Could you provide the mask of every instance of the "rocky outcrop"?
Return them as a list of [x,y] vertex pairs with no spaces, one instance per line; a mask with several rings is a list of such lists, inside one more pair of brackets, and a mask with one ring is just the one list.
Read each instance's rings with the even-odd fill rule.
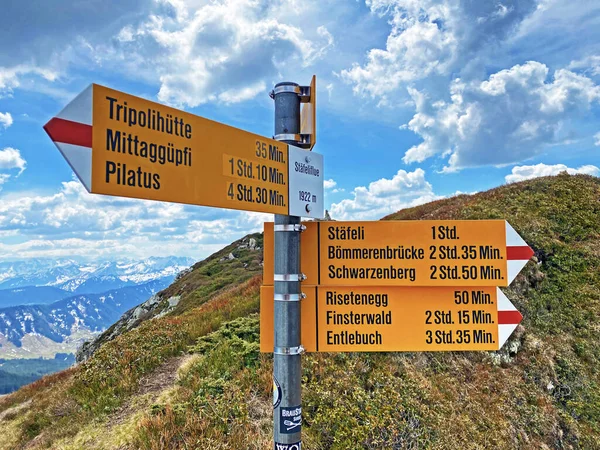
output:
[[93,341],[84,342],[77,352],[76,357],[77,362],[81,362],[87,360],[104,343],[112,340],[121,334],[130,330],[136,327],[141,323],[146,320],[164,316],[173,310],[179,302],[180,298],[178,295],[164,300],[159,293],[152,296],[145,302],[136,307],[129,310],[112,326]]

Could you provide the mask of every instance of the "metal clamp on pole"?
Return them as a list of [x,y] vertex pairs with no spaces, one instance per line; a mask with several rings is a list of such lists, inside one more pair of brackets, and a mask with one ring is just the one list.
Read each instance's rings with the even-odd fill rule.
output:
[[274,301],[292,302],[296,302],[306,298],[306,294],[302,293],[298,294],[274,294]]
[[277,86],[273,89],[270,91],[269,95],[273,100],[275,96],[276,95],[282,93],[294,93],[298,95],[300,95],[301,91],[300,86],[299,86],[295,84],[283,84]]
[[302,232],[306,230],[306,226],[301,224],[291,224],[281,225],[275,224],[274,227],[274,231],[277,232]]
[[278,134],[273,136],[273,139],[279,141],[290,141],[301,142],[302,140],[302,135],[300,134],[282,133],[284,134]]
[[305,274],[274,274],[274,281],[287,282],[296,282],[301,281],[299,282],[306,280],[307,278]]
[[304,347],[301,344],[300,346],[294,347],[274,347],[274,354],[281,355],[300,355],[304,353],[305,351]]
[[279,141],[293,142],[299,146],[306,145],[310,145],[311,135],[309,134],[278,134],[273,136],[273,139]]
[[310,101],[311,97],[311,86],[286,85],[279,85],[274,88],[268,95],[274,100],[275,95],[282,93],[293,93],[297,94],[300,99],[300,103],[306,103]]

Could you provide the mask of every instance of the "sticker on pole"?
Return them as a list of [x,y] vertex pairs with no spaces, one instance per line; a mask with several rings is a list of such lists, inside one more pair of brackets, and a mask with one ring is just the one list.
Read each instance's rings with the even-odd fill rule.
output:
[[275,450],[301,450],[302,448],[301,442],[291,443],[292,444],[280,443],[275,442],[275,447],[274,445]]
[[289,215],[303,217],[324,218],[324,187],[323,156],[317,153],[297,148],[289,145],[289,172],[288,176],[289,184]]
[[276,409],[279,405],[281,401],[282,397],[282,389],[280,384],[277,379],[273,376],[273,408]]
[[285,434],[289,434],[298,433],[301,431],[302,419],[302,410],[300,405],[296,407],[280,407],[280,433]]

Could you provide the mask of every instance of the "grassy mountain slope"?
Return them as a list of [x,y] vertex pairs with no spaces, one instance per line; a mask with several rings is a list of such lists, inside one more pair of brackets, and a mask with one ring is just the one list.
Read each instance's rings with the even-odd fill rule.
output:
[[[304,444],[307,449],[492,448],[600,448],[600,343],[597,337],[600,326],[600,178],[564,175],[504,186],[472,196],[460,196],[397,212],[385,220],[506,218],[536,252],[537,261],[531,261],[505,292],[525,317],[522,324],[501,352],[432,353],[316,354],[303,357]],[[196,266],[161,294],[165,300],[177,294],[182,297],[175,310],[163,317],[148,321],[102,345],[90,359],[76,368],[45,378],[0,400],[0,449],[39,448],[137,448],[261,449],[270,448],[272,411],[271,404],[272,357],[257,353],[260,252],[241,247],[239,242]],[[175,378],[164,375],[181,364]]]

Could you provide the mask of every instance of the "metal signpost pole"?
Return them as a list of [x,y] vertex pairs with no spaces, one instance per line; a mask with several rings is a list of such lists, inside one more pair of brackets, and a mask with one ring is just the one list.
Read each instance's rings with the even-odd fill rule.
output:
[[[274,410],[274,449],[279,450],[301,450],[301,354],[303,350],[300,341],[300,301],[302,297],[300,283],[302,276],[300,272],[300,234],[301,230],[300,217],[276,214],[274,232],[274,368],[273,372],[275,397]],[[275,104],[275,139],[291,144],[297,144],[296,137],[300,132],[300,97],[297,83],[284,82],[276,85],[272,93]]]

